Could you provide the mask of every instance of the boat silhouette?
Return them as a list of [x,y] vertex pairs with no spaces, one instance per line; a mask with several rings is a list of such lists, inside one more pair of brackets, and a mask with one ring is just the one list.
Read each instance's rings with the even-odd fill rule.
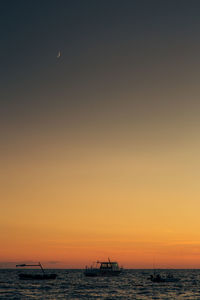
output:
[[[98,276],[114,276],[118,275],[122,272],[123,268],[120,268],[117,262],[111,262],[109,258],[108,257],[108,261],[104,262],[97,261],[96,263],[96,267],[92,267],[92,266],[89,268],[86,266],[84,273],[85,276],[95,277]],[[98,265],[100,265],[100,266],[98,269]]]
[[19,279],[28,280],[42,280],[55,279],[57,276],[58,275],[53,273],[49,274],[45,273],[45,272],[40,262],[37,264],[20,264],[15,266],[18,267],[29,267],[36,266],[40,267],[40,268],[42,272],[41,274],[36,274],[20,273],[18,274],[19,278]]
[[177,282],[181,279],[178,278],[176,278],[171,274],[166,275],[168,276],[163,277],[159,274],[153,274],[155,275],[151,275],[149,279],[153,282],[158,283],[166,282],[167,283],[173,282]]

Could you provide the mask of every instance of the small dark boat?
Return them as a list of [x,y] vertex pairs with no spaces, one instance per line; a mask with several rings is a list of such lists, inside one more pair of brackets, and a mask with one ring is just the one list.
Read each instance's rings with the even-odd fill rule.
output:
[[[101,262],[97,261],[96,263],[96,267],[95,268],[93,267],[88,268],[87,265],[85,270],[83,275],[92,277],[101,276],[114,276],[119,275],[122,271],[123,269],[119,267],[118,263],[116,262],[111,262],[109,258],[108,261],[109,262]],[[97,265],[100,264],[100,266],[98,269]]]
[[19,279],[28,280],[46,280],[55,279],[57,276],[58,275],[53,273],[49,274],[45,273],[45,272],[40,262],[37,264],[31,264],[33,265],[24,264],[16,265],[16,267],[26,267],[39,266],[41,268],[42,274],[36,274],[20,273],[19,275]]
[[151,275],[149,279],[153,282],[157,283],[161,283],[165,282],[168,283],[173,282],[177,282],[181,279],[178,278],[176,278],[171,274],[169,274],[165,277],[161,277],[161,275],[160,274],[154,275],[156,274],[152,275]]
[[165,278],[161,277],[160,274],[156,274],[158,275],[151,275],[149,279],[153,282],[160,283],[161,282],[165,282]]

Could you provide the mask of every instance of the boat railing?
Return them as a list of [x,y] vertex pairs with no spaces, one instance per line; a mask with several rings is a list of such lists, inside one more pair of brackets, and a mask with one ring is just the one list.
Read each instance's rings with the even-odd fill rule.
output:
[[17,264],[16,267],[29,267],[36,266],[40,267],[43,274],[45,274],[44,270],[40,262],[37,263],[39,264]]

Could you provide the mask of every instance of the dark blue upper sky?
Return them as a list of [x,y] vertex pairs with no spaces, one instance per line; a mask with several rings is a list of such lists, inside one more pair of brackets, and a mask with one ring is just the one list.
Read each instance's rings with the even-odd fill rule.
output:
[[[167,111],[170,118],[174,110],[180,110],[180,98],[182,108],[190,106],[188,99],[185,95],[195,91],[195,97],[190,99],[197,110],[196,98],[199,92],[198,87],[200,38],[200,1],[119,1],[115,0],[97,1],[92,0],[80,1],[1,1],[0,8],[0,34],[1,38],[0,59],[1,66],[0,70],[1,86],[0,96],[1,106],[1,119],[5,126],[15,126],[17,121],[27,125],[26,117],[34,122],[46,118],[51,119],[62,112],[68,119],[72,118],[77,121],[84,116],[86,120],[92,116],[106,119],[109,123],[112,118],[108,118],[112,113],[116,116],[123,111],[127,118],[131,118],[130,111],[134,118],[146,119],[146,110],[152,112],[152,118]],[[56,57],[59,50],[62,55],[59,61]]]

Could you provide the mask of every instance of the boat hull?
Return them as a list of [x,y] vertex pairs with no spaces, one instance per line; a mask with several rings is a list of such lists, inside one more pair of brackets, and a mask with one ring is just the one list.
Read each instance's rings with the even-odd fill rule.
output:
[[181,280],[178,278],[170,277],[172,278],[168,277],[164,278],[160,277],[150,277],[150,280],[155,283],[164,283],[177,282]]
[[123,271],[121,270],[98,270],[100,269],[95,270],[93,269],[89,270],[87,269],[84,273],[84,275],[90,277],[105,276],[117,276]]

